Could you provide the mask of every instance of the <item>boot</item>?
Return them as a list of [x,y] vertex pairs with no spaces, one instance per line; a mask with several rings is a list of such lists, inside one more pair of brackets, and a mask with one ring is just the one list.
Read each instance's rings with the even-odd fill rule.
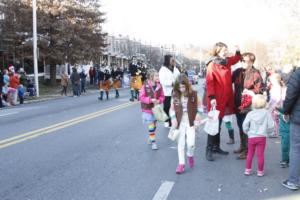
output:
[[132,101],[133,103],[134,99],[134,90],[130,90],[131,96],[130,101]]
[[107,101],[109,98],[109,93],[110,92],[106,91],[106,97]]
[[230,153],[228,152],[223,150],[219,147],[218,146],[214,146],[213,151],[213,153],[217,153],[221,155],[227,155]]
[[103,91],[100,92],[100,97],[98,97],[99,100],[103,100]]
[[239,155],[237,158],[239,160],[243,160],[247,158],[247,151],[245,150],[243,150]]
[[212,150],[212,146],[207,146],[206,151],[206,159],[209,161],[214,161],[213,155],[211,154],[213,154]]

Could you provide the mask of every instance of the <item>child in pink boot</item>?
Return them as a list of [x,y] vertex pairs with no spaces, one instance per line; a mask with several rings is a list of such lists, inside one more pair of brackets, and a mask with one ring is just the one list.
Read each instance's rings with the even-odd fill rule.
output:
[[190,169],[194,167],[194,161],[195,139],[195,127],[200,126],[201,116],[201,101],[197,94],[197,92],[192,90],[192,88],[186,75],[182,74],[177,79],[174,86],[171,104],[170,112],[170,116],[172,123],[172,129],[179,129],[178,144],[178,150],[179,164],[176,170],[176,174],[182,174],[185,170],[185,157],[184,153],[185,149],[185,144],[187,144],[187,156]]

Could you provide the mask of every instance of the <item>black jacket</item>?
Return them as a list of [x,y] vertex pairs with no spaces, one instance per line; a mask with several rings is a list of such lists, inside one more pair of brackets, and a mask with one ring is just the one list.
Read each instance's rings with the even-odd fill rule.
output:
[[131,75],[132,76],[136,76],[136,74],[138,71],[138,66],[132,63],[131,63],[129,67],[129,71]]
[[111,75],[114,81],[115,80],[119,80],[123,78],[123,71],[122,73],[121,69],[117,68],[117,69],[112,71],[111,74]]
[[300,124],[300,79],[300,68],[298,68],[291,76],[288,82],[287,87],[287,91],[285,100],[283,104],[283,113],[286,114],[290,115],[290,119],[292,123],[299,124]]

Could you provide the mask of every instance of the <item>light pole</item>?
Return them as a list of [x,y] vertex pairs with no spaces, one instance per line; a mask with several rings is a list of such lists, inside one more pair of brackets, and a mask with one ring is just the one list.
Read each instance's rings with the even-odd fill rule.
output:
[[34,76],[36,91],[36,96],[39,97],[39,91],[38,74],[38,70],[37,53],[37,24],[36,7],[36,0],[33,0],[33,47],[34,65]]

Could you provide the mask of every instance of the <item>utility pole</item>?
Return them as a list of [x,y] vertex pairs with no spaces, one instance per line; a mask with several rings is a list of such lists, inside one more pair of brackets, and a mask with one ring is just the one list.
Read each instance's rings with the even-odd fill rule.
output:
[[33,0],[33,48],[34,66],[34,78],[36,90],[36,96],[39,97],[39,91],[38,74],[38,70],[37,53],[37,24],[36,7],[36,0]]

